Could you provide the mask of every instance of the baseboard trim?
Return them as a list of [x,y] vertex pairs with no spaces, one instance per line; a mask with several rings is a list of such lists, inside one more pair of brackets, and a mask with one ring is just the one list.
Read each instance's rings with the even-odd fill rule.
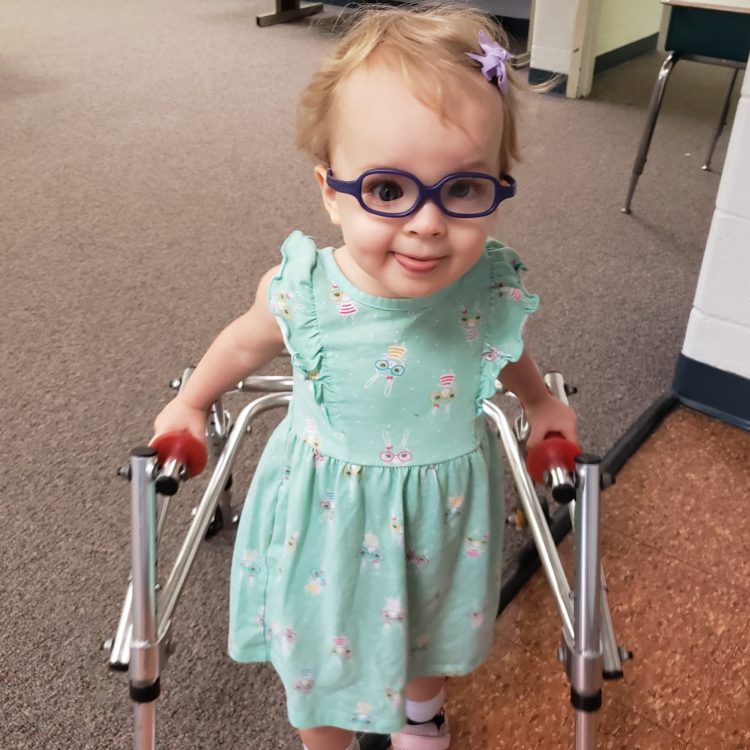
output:
[[750,430],[750,379],[717,368],[690,358],[680,353],[676,366],[673,384],[673,390],[680,402],[700,412],[746,430]]
[[603,470],[614,476],[670,413],[679,405],[679,400],[672,392],[664,394],[655,400],[637,419],[612,447],[602,459]]
[[635,41],[597,56],[595,60],[594,70],[594,74],[597,74],[636,57],[656,49],[658,38],[658,32],[647,37]]

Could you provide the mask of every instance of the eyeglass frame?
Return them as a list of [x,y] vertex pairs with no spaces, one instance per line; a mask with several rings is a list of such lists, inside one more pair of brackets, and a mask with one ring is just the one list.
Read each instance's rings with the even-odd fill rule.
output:
[[[348,181],[334,177],[331,167],[326,172],[326,184],[339,193],[351,195],[357,199],[361,207],[367,212],[387,218],[402,218],[410,216],[419,209],[427,198],[433,201],[442,213],[453,218],[476,218],[488,215],[494,212],[502,201],[515,196],[517,189],[516,179],[506,174],[501,174],[500,178],[509,184],[504,185],[493,175],[477,172],[458,172],[447,175],[431,186],[426,185],[414,175],[403,170],[388,168],[366,170],[354,180]],[[414,205],[407,211],[397,212],[384,212],[367,206],[362,197],[362,182],[372,174],[398,175],[410,179],[417,185],[419,193]],[[444,206],[440,197],[440,189],[447,181],[461,177],[468,178],[484,178],[494,183],[495,195],[491,208],[485,211],[469,214],[450,211]]]

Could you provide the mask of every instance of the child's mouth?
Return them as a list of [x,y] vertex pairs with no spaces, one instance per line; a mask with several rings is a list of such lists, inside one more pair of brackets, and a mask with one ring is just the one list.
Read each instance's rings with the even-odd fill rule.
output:
[[415,273],[425,273],[434,269],[439,263],[440,258],[417,258],[399,253],[396,252],[392,253],[399,264],[408,271]]

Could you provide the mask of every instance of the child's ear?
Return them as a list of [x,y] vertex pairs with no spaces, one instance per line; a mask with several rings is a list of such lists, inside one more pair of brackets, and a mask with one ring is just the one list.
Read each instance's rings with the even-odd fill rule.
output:
[[329,215],[331,221],[335,226],[340,226],[340,219],[337,206],[337,193],[333,189],[329,187],[326,180],[327,168],[321,165],[315,166],[315,175],[320,187],[324,206]]

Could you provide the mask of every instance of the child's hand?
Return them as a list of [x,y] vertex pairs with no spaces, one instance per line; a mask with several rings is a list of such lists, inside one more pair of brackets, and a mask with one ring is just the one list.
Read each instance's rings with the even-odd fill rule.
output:
[[573,409],[549,393],[538,401],[523,405],[531,429],[527,444],[527,450],[532,448],[541,443],[549,433],[558,433],[568,440],[579,444],[576,431],[577,418]]
[[206,443],[206,436],[205,432],[207,416],[207,412],[189,405],[184,402],[179,394],[164,408],[154,421],[154,437],[170,432],[188,432],[202,444]]

